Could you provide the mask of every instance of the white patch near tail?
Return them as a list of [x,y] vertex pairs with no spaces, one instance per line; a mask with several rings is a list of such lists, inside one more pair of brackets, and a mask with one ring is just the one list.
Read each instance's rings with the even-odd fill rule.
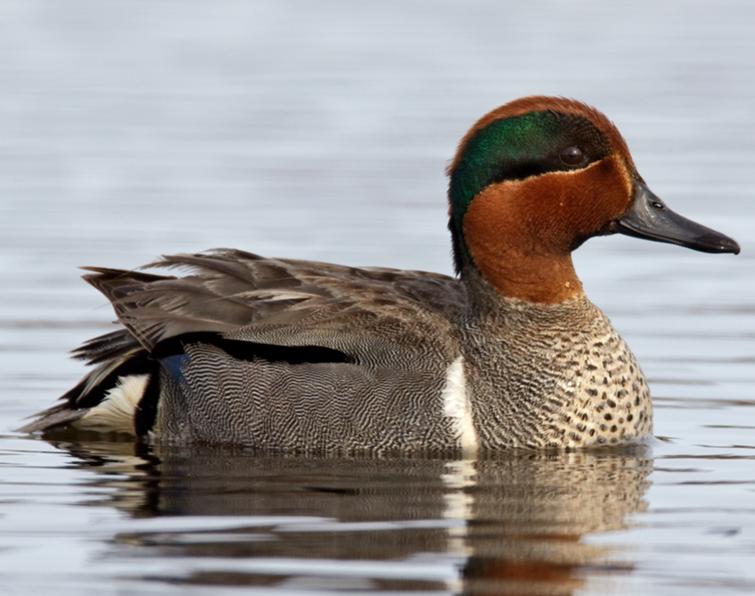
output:
[[455,434],[459,440],[463,453],[468,454],[475,454],[479,448],[477,432],[474,427],[469,398],[467,390],[463,364],[463,358],[460,356],[448,366],[446,373],[446,383],[441,393],[443,402],[444,414],[452,420]]
[[149,378],[148,374],[123,376],[119,378],[117,384],[106,393],[102,402],[88,411],[84,416],[74,423],[77,428],[105,432],[122,432],[135,434],[134,425],[134,417],[136,409],[146,389]]

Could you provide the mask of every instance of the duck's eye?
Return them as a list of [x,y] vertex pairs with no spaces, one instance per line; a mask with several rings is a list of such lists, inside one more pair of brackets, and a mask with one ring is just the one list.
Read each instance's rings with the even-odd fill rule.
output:
[[578,166],[583,164],[585,160],[585,156],[582,150],[576,146],[571,146],[562,150],[560,154],[560,159],[566,166]]

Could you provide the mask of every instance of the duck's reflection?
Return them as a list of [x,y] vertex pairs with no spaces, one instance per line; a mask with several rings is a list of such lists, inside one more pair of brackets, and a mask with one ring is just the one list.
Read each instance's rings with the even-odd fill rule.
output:
[[[153,524],[115,535],[114,543],[131,545],[145,556],[184,557],[198,562],[190,577],[164,577],[165,581],[231,585],[322,586],[343,589],[432,589],[511,593],[572,593],[593,579],[602,581],[631,569],[631,561],[622,561],[607,547],[593,545],[584,539],[588,534],[627,527],[632,513],[642,510],[651,460],[646,448],[617,451],[548,454],[512,453],[478,460],[327,458],[258,455],[239,449],[210,447],[149,447],[113,442],[57,443],[78,458],[81,466],[97,471],[92,482],[109,494],[111,504],[135,517],[156,517]],[[181,524],[163,524],[165,516],[183,516]]]

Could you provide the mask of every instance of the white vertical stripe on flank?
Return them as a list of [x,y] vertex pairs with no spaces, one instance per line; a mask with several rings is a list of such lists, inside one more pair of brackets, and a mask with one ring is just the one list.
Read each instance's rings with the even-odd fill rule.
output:
[[477,432],[474,427],[464,371],[463,358],[460,356],[448,366],[446,373],[446,383],[441,394],[443,402],[444,414],[452,420],[455,434],[458,438],[462,451],[466,454],[475,454],[479,448]]

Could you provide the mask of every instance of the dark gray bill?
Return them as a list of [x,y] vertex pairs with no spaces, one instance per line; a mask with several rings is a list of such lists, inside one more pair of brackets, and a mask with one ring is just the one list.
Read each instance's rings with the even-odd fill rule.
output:
[[614,223],[612,231],[640,238],[679,245],[703,252],[716,253],[730,253],[737,254],[741,251],[738,243],[730,237],[692,221],[670,210],[646,185],[644,181],[638,180],[635,184],[633,203],[623,217]]

